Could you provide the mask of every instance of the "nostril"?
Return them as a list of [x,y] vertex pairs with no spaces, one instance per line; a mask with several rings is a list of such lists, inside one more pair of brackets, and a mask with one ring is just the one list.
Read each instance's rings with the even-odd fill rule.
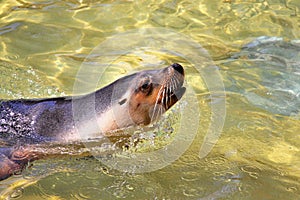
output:
[[183,67],[179,64],[177,63],[175,63],[171,65],[176,71],[183,75],[184,75],[184,71]]

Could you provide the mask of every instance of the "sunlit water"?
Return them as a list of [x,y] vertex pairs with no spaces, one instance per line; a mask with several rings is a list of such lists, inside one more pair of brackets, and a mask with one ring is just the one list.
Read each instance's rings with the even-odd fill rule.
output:
[[[183,34],[195,41],[208,51],[215,65],[219,67],[226,89],[226,119],[221,136],[208,156],[199,159],[199,150],[205,136],[211,119],[211,106],[214,102],[201,76],[195,73],[195,66],[181,56],[160,51],[160,47],[148,49],[138,49],[128,54],[120,55],[98,85],[111,82],[131,71],[147,67],[164,66],[177,61],[186,67],[187,82],[196,93],[201,114],[199,128],[191,146],[180,158],[171,164],[157,171],[139,174],[122,172],[111,169],[94,158],[55,158],[36,162],[22,174],[0,182],[1,198],[38,199],[112,199],[116,198],[129,199],[300,199],[300,74],[300,45],[299,14],[300,4],[298,0],[284,1],[189,1],[52,1],[8,1],[0,3],[0,99],[7,99],[62,96],[71,94],[78,70],[85,59],[97,45],[115,34],[138,28],[151,27],[164,27]],[[147,137],[131,151],[150,151],[163,146],[170,142],[176,133],[167,132],[158,134],[157,139]],[[177,106],[174,112],[178,114],[180,110]],[[179,42],[177,48],[184,45]],[[182,49],[183,55],[188,49]],[[183,100],[181,106],[187,101]]]

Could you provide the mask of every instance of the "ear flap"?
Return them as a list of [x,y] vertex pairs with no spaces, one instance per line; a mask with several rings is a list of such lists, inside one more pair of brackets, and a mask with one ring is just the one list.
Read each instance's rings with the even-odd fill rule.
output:
[[127,98],[123,99],[117,103],[119,103],[119,105],[124,105],[122,104],[126,103],[127,99],[125,99]]

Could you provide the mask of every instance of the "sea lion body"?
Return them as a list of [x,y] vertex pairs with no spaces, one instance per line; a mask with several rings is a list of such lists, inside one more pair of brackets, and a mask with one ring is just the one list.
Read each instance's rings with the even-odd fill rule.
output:
[[[61,143],[86,140],[90,138],[99,137],[105,135],[105,133],[135,125],[147,125],[155,120],[179,100],[185,92],[185,88],[182,87],[184,80],[184,72],[182,66],[176,63],[168,67],[157,70],[145,70],[119,79],[105,87],[89,94],[73,97],[64,97],[41,99],[1,101],[0,106],[0,143],[5,144],[5,147],[0,147],[0,178],[7,177],[11,174],[12,168],[23,168],[23,165],[30,160],[39,159],[38,152],[31,156],[29,145],[52,142]],[[26,147],[26,160],[17,162],[12,158],[14,153],[21,154],[23,146]],[[18,146],[18,151],[14,152],[15,146]]]
[[72,106],[76,101],[83,103],[82,108],[83,112],[80,114],[86,114],[85,108],[87,108],[91,103],[93,94],[101,93],[104,98],[97,99],[100,104],[93,104],[98,107],[93,108],[101,113],[107,109],[109,109],[110,103],[109,95],[112,89],[111,85],[100,90],[95,93],[78,97],[64,97],[44,99],[24,100],[19,100],[3,101],[0,105],[1,114],[0,115],[1,124],[0,131],[0,138],[6,140],[5,137],[12,139],[16,142],[16,141],[27,144],[54,141],[59,141],[63,142],[63,140],[67,139],[68,135],[75,135],[75,125],[73,117]]

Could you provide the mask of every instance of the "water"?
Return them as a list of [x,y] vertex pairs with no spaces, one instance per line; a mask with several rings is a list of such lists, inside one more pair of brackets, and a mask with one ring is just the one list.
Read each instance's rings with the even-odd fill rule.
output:
[[[0,98],[5,99],[62,96],[72,94],[75,81],[79,81],[90,90],[97,86],[105,84],[132,71],[178,62],[185,66],[187,73],[187,83],[196,94],[201,114],[198,122],[193,121],[190,127],[199,126],[191,145],[176,161],[159,170],[140,174],[122,172],[109,168],[94,158],[55,158],[36,162],[21,175],[13,177],[0,183],[1,198],[22,199],[115,199],[119,198],[126,199],[300,199],[300,138],[299,111],[300,103],[299,42],[300,34],[299,25],[300,21],[299,14],[300,5],[297,0],[283,1],[189,1],[52,1],[8,1],[0,3]],[[207,83],[212,83],[213,79],[209,75],[205,77],[199,75],[195,68],[211,62],[204,59],[202,64],[190,62],[194,52],[186,42],[186,38],[191,39],[208,51],[214,65],[218,66],[226,92],[226,116],[221,135],[208,155],[199,159],[199,150],[209,128],[212,117],[212,107],[219,104],[224,96],[220,90],[212,94]],[[185,40],[177,40],[176,44],[165,44],[164,41],[172,41],[174,37],[160,41],[147,41],[147,48],[132,48],[129,53],[125,51],[114,52],[117,57],[114,62],[110,63],[111,55],[99,56],[94,48],[119,33],[147,27],[166,28],[184,36]],[[146,137],[143,143],[138,144],[136,151],[149,152],[162,148],[172,140],[176,134],[160,133],[156,140],[151,137]],[[89,80],[78,78],[77,74],[87,56],[86,66],[89,72],[99,72],[99,64],[112,64],[99,82],[89,86]],[[114,46],[119,47],[134,41],[138,44],[144,43],[142,37],[127,37],[124,43],[118,42],[107,45],[103,51],[107,51]],[[181,106],[187,103],[186,99],[181,102]],[[178,113],[180,109],[176,108],[174,112]],[[96,76],[89,79],[98,80]],[[185,98],[193,98],[192,94]]]

